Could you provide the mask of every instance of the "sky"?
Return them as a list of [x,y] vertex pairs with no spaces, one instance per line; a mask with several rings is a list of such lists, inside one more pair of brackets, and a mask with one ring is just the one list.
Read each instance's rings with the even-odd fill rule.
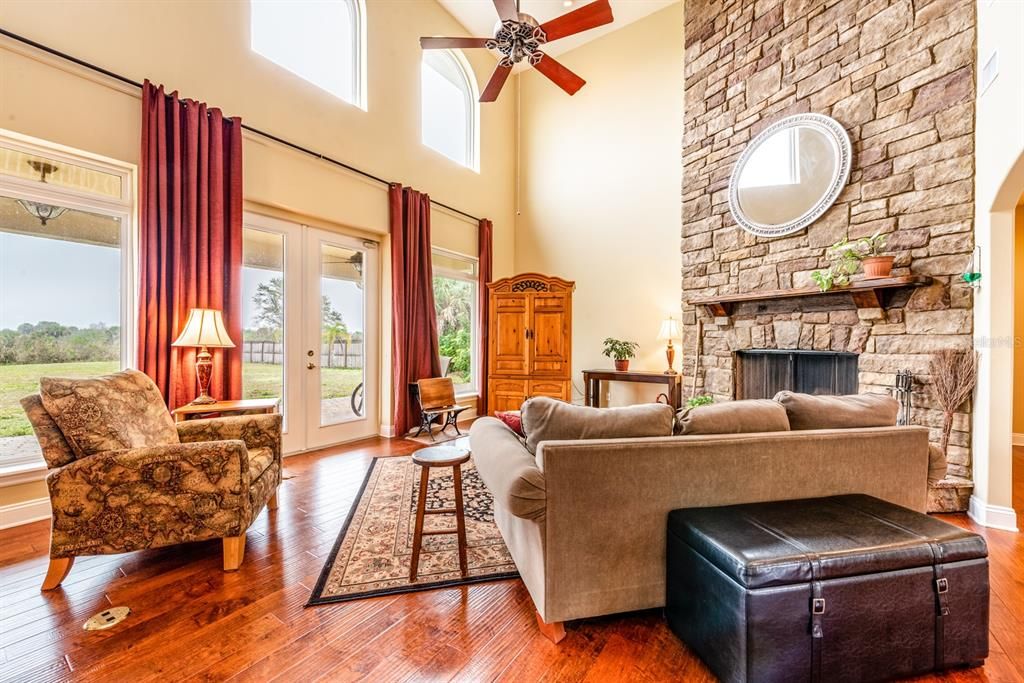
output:
[[99,322],[111,326],[120,324],[120,250],[113,248],[0,232],[0,329],[14,329],[22,323],[37,323],[44,320],[57,322],[67,326],[86,327]]

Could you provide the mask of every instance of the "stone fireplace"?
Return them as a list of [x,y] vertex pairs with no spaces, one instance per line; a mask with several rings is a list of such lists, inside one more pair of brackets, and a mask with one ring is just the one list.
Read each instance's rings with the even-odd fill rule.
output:
[[[857,355],[857,392],[889,393],[900,370],[912,370],[916,381],[909,422],[930,427],[934,443],[939,443],[942,418],[928,391],[929,354],[939,348],[972,348],[973,290],[958,283],[973,250],[974,100],[975,7],[972,0],[792,0],[685,0],[685,112],[683,150],[682,284],[684,304],[684,374],[700,393],[712,394],[719,400],[736,398],[739,353],[753,350],[814,351]],[[739,229],[728,210],[728,184],[733,165],[751,138],[779,118],[804,111],[829,115],[844,125],[853,145],[851,177],[832,208],[806,229],[785,237],[761,238]],[[894,276],[926,276],[920,286],[894,290],[873,304],[854,293],[735,302],[727,310],[687,303],[703,297],[790,290],[811,286],[810,272],[827,266],[824,249],[841,239],[869,236],[878,230],[889,235],[887,251],[896,256]],[[966,404],[956,416],[948,455],[950,482],[937,496],[964,502],[970,490],[971,407]]]

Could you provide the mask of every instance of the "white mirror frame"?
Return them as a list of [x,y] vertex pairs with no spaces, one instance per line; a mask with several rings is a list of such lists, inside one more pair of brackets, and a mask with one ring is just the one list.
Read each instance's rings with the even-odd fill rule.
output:
[[[806,113],[785,117],[761,131],[747,146],[735,164],[730,178],[728,199],[730,213],[737,224],[745,230],[757,236],[771,238],[791,234],[805,228],[824,214],[832,205],[848,181],[851,168],[852,149],[848,134],[840,123],[830,117],[820,114]],[[835,171],[827,190],[815,205],[805,213],[791,221],[781,224],[767,224],[756,222],[744,214],[739,202],[738,183],[739,176],[746,163],[764,141],[778,131],[798,126],[811,127],[823,133],[829,141],[836,157]]]

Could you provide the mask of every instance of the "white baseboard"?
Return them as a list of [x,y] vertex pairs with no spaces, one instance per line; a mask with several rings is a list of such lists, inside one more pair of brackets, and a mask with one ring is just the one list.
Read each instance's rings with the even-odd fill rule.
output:
[[1024,433],[1014,433],[1012,436],[1012,445],[1019,447],[1024,447]]
[[977,497],[972,495],[969,502],[968,516],[976,522],[990,528],[1014,532],[1018,532],[1016,513],[1013,508],[1001,506],[987,505]]
[[5,529],[50,518],[51,514],[49,498],[40,498],[32,500],[25,501],[4,506],[0,506],[0,529]]

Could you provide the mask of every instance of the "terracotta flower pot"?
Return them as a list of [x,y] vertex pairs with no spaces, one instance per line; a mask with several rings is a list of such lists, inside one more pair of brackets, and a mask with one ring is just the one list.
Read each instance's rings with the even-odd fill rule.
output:
[[629,370],[629,359],[621,360],[616,359],[614,362],[616,370],[624,372]]
[[862,260],[865,277],[870,279],[890,277],[894,261],[894,256],[876,256],[866,258]]

